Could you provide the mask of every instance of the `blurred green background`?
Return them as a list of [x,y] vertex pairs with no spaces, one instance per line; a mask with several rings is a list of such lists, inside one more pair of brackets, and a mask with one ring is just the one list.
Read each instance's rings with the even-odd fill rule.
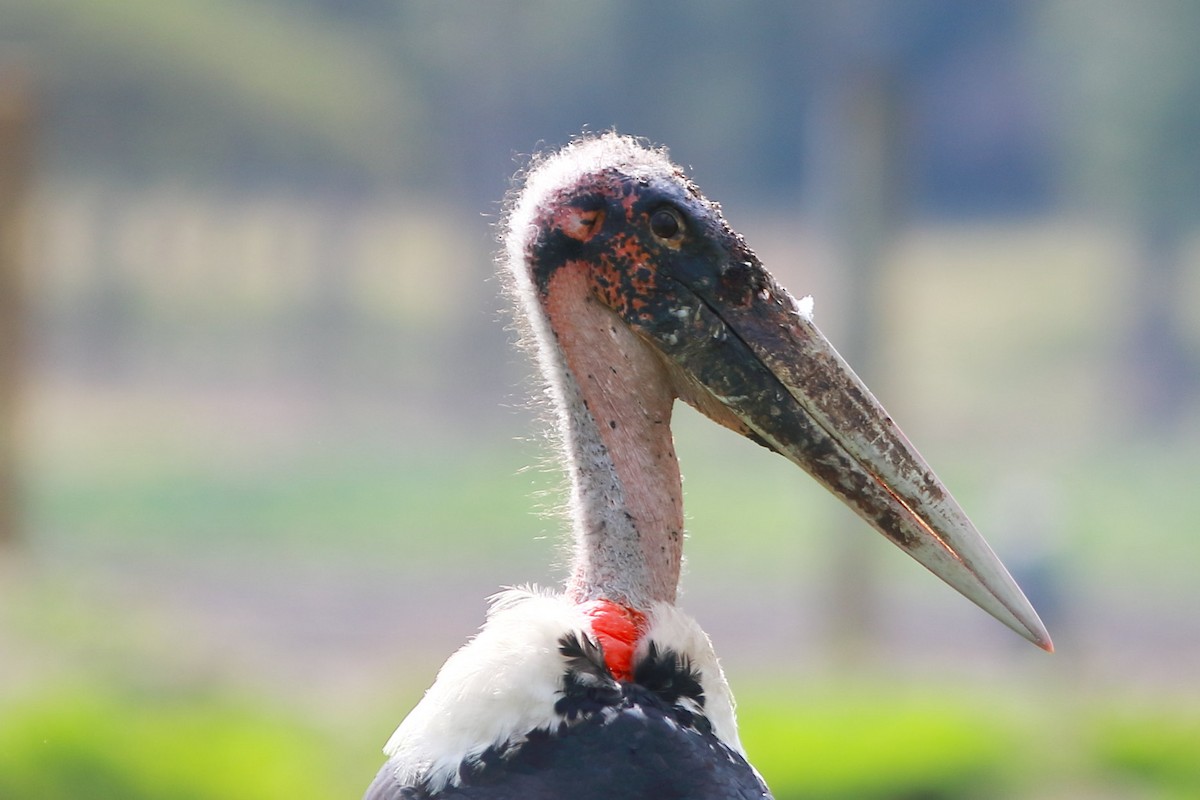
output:
[[1059,650],[1050,657],[1021,641],[894,551],[789,465],[680,408],[677,429],[691,531],[682,602],[711,634],[738,698],[744,743],[779,798],[1200,798],[1200,35],[1200,3],[1117,0],[694,3],[410,2],[388,0],[0,0],[0,275],[5,360],[0,360],[0,464],[16,474],[0,512],[0,799],[358,798],[383,759],[380,748],[447,656],[479,626],[487,596],[503,585],[560,579],[559,475],[537,433],[536,381],[515,343],[492,261],[502,197],[530,153],[611,126],[667,145],[794,294],[816,296],[816,318],[950,486],[1040,609]]

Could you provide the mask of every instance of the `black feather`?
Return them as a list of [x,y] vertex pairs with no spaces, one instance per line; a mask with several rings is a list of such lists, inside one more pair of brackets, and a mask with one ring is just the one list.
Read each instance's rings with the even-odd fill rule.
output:
[[564,660],[563,691],[554,708],[563,721],[549,729],[537,729],[486,750],[460,765],[456,783],[432,793],[426,786],[400,787],[395,781],[395,766],[389,763],[381,771],[364,800],[612,800],[770,800],[771,795],[751,766],[717,737],[703,712],[705,697],[698,672],[686,656],[651,643],[634,668],[634,682],[618,683],[605,664],[602,646],[584,634],[569,633],[559,640],[559,651]]
[[565,659],[567,672],[579,675],[591,675],[598,680],[614,680],[606,664],[602,646],[587,636],[571,632],[559,639],[559,652]]
[[705,700],[699,672],[693,668],[690,658],[669,649],[660,651],[656,643],[650,641],[646,656],[636,664],[634,672],[634,682],[656,694],[670,705],[675,705],[683,698],[691,699],[702,709]]
[[569,721],[584,715],[597,713],[604,708],[618,704],[621,699],[621,687],[612,675],[605,662],[602,646],[588,637],[571,632],[559,639],[559,650],[565,661],[562,697],[555,703],[555,711]]

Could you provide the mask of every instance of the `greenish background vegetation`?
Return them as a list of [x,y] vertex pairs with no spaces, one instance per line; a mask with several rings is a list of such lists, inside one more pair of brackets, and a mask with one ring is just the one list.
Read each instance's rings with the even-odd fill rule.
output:
[[[523,155],[611,125],[669,145],[787,287],[816,297],[816,317],[950,486],[1043,612],[1060,652],[1050,658],[1014,638],[875,537],[790,465],[680,408],[676,416],[690,530],[682,602],[712,635],[738,699],[743,743],[779,798],[1200,798],[1200,492],[1200,174],[1200,17],[1191,4],[1160,2],[687,3],[403,2],[396,0],[0,0],[0,86],[26,75],[37,123],[33,189],[25,212],[28,333],[17,425],[22,529],[0,554],[0,800],[358,797],[382,761],[381,746],[445,659],[481,622],[487,595],[508,584],[557,581],[563,569],[561,498],[531,379],[494,272],[494,221]],[[888,114],[889,178],[862,178],[857,103]]]

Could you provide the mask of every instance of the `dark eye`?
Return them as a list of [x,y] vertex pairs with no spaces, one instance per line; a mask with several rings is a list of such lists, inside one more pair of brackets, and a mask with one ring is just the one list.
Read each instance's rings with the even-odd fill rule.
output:
[[682,217],[678,211],[670,207],[663,207],[655,211],[650,218],[650,230],[656,237],[666,240],[674,239],[682,233],[684,225]]

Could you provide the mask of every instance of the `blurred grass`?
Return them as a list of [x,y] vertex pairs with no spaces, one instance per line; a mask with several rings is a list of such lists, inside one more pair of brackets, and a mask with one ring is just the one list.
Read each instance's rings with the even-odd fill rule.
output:
[[1129,706],[1099,695],[1076,705],[1039,706],[1004,689],[984,693],[926,683],[907,687],[900,693],[885,691],[882,681],[871,684],[845,680],[809,687],[752,686],[743,693],[738,715],[745,746],[778,798],[825,800],[924,798],[1042,798],[1085,797],[1192,798],[1200,796],[1200,777],[1197,773],[1200,739],[1194,706]]
[[818,696],[802,689],[803,706],[792,700],[781,706],[758,693],[741,703],[739,717],[747,750],[778,798],[790,797],[832,800],[903,798],[977,798],[1010,796],[1013,784],[1026,779],[1027,764],[1021,753],[1017,728],[1012,722],[982,715],[966,701],[929,694],[918,699],[887,697],[874,688],[846,686],[828,687]]
[[[531,495],[557,485],[557,478],[521,468],[539,458],[539,446],[506,440],[442,444],[434,433],[395,440],[279,436],[233,420],[200,420],[186,402],[149,414],[116,398],[111,416],[95,396],[86,411],[43,433],[31,475],[31,517],[38,547],[135,553],[148,550],[176,558],[259,546],[279,558],[326,560],[336,557],[441,569],[453,561],[513,563],[515,581],[528,577],[519,566],[553,560],[560,522],[533,516]],[[10,800],[73,798],[303,798],[358,796],[382,759],[379,748],[420,688],[405,685],[403,696],[330,708],[319,701],[282,707],[281,692],[265,697],[179,652],[153,633],[172,623],[144,610],[89,605],[89,592],[60,571],[52,584],[29,585],[0,620],[0,631],[29,646],[34,671],[0,694],[0,797]],[[935,673],[913,680],[910,672],[897,681],[832,677],[813,683],[740,675],[735,683],[744,745],[780,800],[991,798],[1184,798],[1200,796],[1200,708],[1168,699],[1182,693],[1167,685],[1145,703],[1040,679],[1015,683],[948,689]],[[785,462],[681,411],[678,433],[689,513],[691,581],[738,571],[760,580],[818,579],[836,504]],[[1075,456],[1056,479],[1064,509],[1062,534],[1080,575],[1095,580],[1191,587],[1200,541],[1180,534],[1200,500],[1189,488],[1189,452],[1180,448]],[[969,509],[981,507],[990,466],[968,460],[943,471]],[[1129,547],[1131,529],[1146,547]]]
[[1095,723],[1092,744],[1097,762],[1103,764],[1108,771],[1156,788],[1164,798],[1200,798],[1200,713],[1177,709],[1144,710],[1118,708],[1101,710]]
[[[897,698],[852,680],[802,687],[763,683],[744,691],[739,713],[745,746],[779,800],[883,800],[1074,797],[1192,798],[1200,796],[1200,730],[1190,709],[1158,707],[1129,710],[1096,699],[1075,718],[1047,720],[1003,693],[983,699],[924,685]],[[10,800],[137,800],[155,798],[250,800],[357,797],[382,761],[373,729],[331,726],[250,696],[209,691],[164,693],[121,687],[84,685],[7,703],[0,719],[0,796]],[[1084,727],[1083,735],[1063,737],[1074,725]]]
[[[470,552],[486,557],[530,543],[529,528],[536,528],[525,492],[513,488],[517,470],[511,458],[499,453],[473,453],[450,459],[436,452],[412,459],[320,451],[291,454],[284,463],[214,469],[195,463],[160,464],[110,458],[102,474],[75,465],[67,472],[47,476],[37,487],[34,502],[35,526],[51,535],[103,541],[110,545],[169,548],[200,540],[213,549],[236,542],[264,545],[285,544],[290,552],[372,548],[403,552],[407,558],[445,560]],[[512,529],[525,523],[524,536]]]
[[[539,450],[509,441],[478,448],[415,446],[398,455],[389,444],[319,443],[273,451],[245,463],[228,457],[239,436],[194,450],[172,446],[133,447],[120,426],[75,442],[72,459],[52,447],[34,472],[33,517],[39,540],[60,546],[186,554],[199,547],[214,552],[242,543],[284,550],[287,557],[325,559],[346,551],[436,568],[455,559],[542,564],[558,540],[558,521],[532,516],[530,494],[556,485],[555,478],[520,470]],[[830,678],[811,684],[739,676],[739,724],[747,750],[780,800],[935,800],[939,798],[1200,798],[1200,710],[1187,703],[1171,704],[1171,686],[1146,703],[1130,703],[1124,694],[1087,694],[1091,687],[1033,681],[1019,699],[1014,684],[947,689],[935,676],[914,680]],[[223,682],[176,675],[181,659],[145,637],[136,618],[106,623],[104,609],[86,609],[79,590],[50,586],[28,592],[24,609],[8,608],[7,626],[22,637],[75,663],[31,684],[41,688],[22,700],[0,694],[0,797],[10,800],[72,798],[292,798],[357,796],[378,765],[381,741],[417,695],[333,713],[286,707]],[[823,569],[818,553],[835,505],[780,460],[685,415],[680,421],[680,452],[687,481],[693,572],[745,570],[764,579]],[[1189,489],[1189,454],[1182,451],[1134,453],[1130,462],[1111,456],[1078,459],[1063,483],[1067,544],[1084,576],[1135,584],[1155,574],[1157,586],[1189,586],[1200,542],[1177,534],[1199,501]],[[982,467],[967,463],[957,475],[967,507],[978,507]],[[118,678],[128,668],[152,683],[149,689]],[[1145,547],[1129,547],[1131,529]]]
[[[138,800],[227,798],[234,800],[329,798],[345,795],[346,784],[359,778],[348,765],[355,763],[352,752],[339,752],[339,743],[316,726],[244,698],[213,696],[150,696],[107,686],[61,691],[26,700],[6,709],[0,728],[0,797],[16,800],[49,800],[86,797],[95,800]],[[366,776],[371,765],[362,764]]]
[[[56,409],[52,429],[40,431],[29,471],[30,526],[45,545],[168,552],[197,547],[214,550],[230,547],[279,549],[294,557],[363,554],[411,563],[545,563],[555,557],[567,523],[560,516],[562,478],[556,469],[538,467],[550,452],[548,444],[497,437],[470,442],[428,434],[399,434],[383,426],[374,440],[347,433],[284,435],[282,444],[248,422],[190,408],[191,399],[179,398],[178,406],[141,407],[121,396],[96,396],[88,407]],[[798,555],[827,528],[832,504],[821,489],[776,456],[708,423],[681,407],[678,423],[691,537],[689,553],[698,563],[721,558],[723,568],[794,570],[808,562]]]
[[[533,511],[556,505],[557,476],[522,469],[542,456],[540,447],[507,439],[530,425],[489,409],[489,425],[472,425],[457,408],[427,415],[412,402],[409,384],[386,412],[421,420],[397,429],[352,407],[335,410],[334,419],[291,416],[311,400],[273,386],[285,403],[193,381],[172,388],[146,380],[104,385],[36,387],[29,477],[32,544],[48,558],[70,552],[69,565],[21,596],[0,622],[0,633],[30,646],[32,666],[0,692],[0,798],[131,797],[357,797],[380,762],[379,747],[419,690],[364,707],[352,699],[333,711],[316,700],[280,707],[291,686],[268,698],[228,681],[243,661],[224,653],[198,665],[157,632],[180,623],[161,610],[103,603],[71,581],[96,552],[123,557],[148,551],[171,560],[213,553],[257,567],[285,559],[412,567],[441,576],[464,564],[502,564],[516,582],[557,556],[562,521]],[[1008,542],[992,496],[1009,475],[1029,475],[1052,503],[1047,551],[1056,559],[1051,582],[1065,593],[1083,583],[1159,609],[1195,600],[1200,537],[1190,535],[1200,511],[1193,440],[1138,445],[1119,427],[1097,437],[1085,432],[1117,412],[1098,390],[1096,354],[1076,362],[1076,349],[1108,316],[1103,291],[1065,317],[1057,313],[1063,288],[1036,284],[1044,258],[1029,257],[1017,280],[1003,267],[1005,299],[992,305],[991,325],[965,332],[974,305],[957,300],[996,292],[987,282],[964,287],[945,257],[937,265],[917,246],[893,312],[906,314],[900,363],[920,376],[923,411],[893,407],[940,473],[1010,565],[1027,541]],[[814,684],[738,676],[741,728],[747,749],[780,798],[1200,798],[1198,709],[1173,700],[1195,689],[1165,684],[1145,703],[1129,703],[1126,690],[1101,695],[1086,674],[1070,687],[1021,672],[1016,679],[949,692],[940,674],[863,682],[842,676]],[[680,408],[676,426],[689,522],[687,584],[717,576],[732,586],[827,580],[830,531],[844,527],[840,506],[794,467]],[[1003,345],[1001,311],[1028,299],[1033,304],[1021,348]],[[930,582],[894,551],[885,568],[906,580]],[[1053,674],[1071,674],[1089,655],[1062,653]],[[1077,267],[1059,282],[1087,284],[1088,271]],[[916,287],[943,292],[922,306]],[[388,366],[410,382],[424,374]],[[129,685],[127,671],[152,686]],[[1141,666],[1170,655],[1141,655]],[[467,432],[446,431],[446,418]]]
[[[256,444],[237,445],[238,430],[224,434],[230,441],[214,443],[202,429],[190,445],[164,447],[153,431],[136,433],[119,427],[105,433],[92,431],[90,445],[47,454],[31,471],[31,524],[42,541],[165,550],[188,545],[282,548],[295,556],[363,552],[418,563],[484,562],[523,563],[552,560],[566,524],[553,511],[562,503],[557,472],[525,468],[545,455],[541,446],[502,439],[480,443],[315,441],[263,455]],[[1192,491],[1194,455],[1188,443],[1175,447],[1148,449],[1122,444],[1067,455],[1039,480],[1055,507],[1048,550],[1071,554],[1065,568],[1079,580],[1111,586],[1138,586],[1152,576],[1156,591],[1193,590],[1195,564],[1200,563],[1200,538],[1182,535],[1200,515],[1200,494]],[[683,467],[690,536],[688,551],[693,566],[711,564],[727,571],[799,576],[820,568],[820,544],[840,523],[841,506],[788,463],[681,410],[677,443]],[[997,474],[1013,466],[961,459],[944,465],[939,472],[1003,554],[1003,521],[987,516]]]

